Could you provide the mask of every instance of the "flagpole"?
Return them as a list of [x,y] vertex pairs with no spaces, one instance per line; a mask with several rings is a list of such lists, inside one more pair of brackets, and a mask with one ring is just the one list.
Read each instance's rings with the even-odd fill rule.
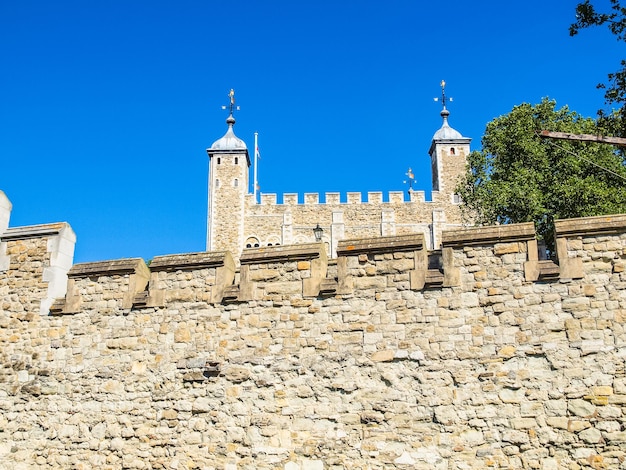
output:
[[254,174],[253,178],[254,180],[253,185],[254,183],[253,195],[255,203],[256,204],[258,203],[257,196],[257,175],[258,153],[258,132],[255,132],[254,135],[255,136],[254,143]]

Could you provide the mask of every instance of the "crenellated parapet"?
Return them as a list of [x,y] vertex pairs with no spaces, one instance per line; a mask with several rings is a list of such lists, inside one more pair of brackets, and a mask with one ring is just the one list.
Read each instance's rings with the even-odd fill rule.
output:
[[128,309],[132,307],[135,296],[146,287],[150,273],[144,261],[139,258],[133,258],[110,261],[83,263],[75,264],[68,274],[68,284],[67,293],[64,300],[60,298],[53,306],[52,313],[59,314],[66,314],[77,313],[86,308],[98,309],[100,311],[107,311]]
[[[319,193],[305,193],[301,195],[294,193],[286,193],[282,194],[279,202],[279,196],[275,193],[261,193],[259,205],[268,206],[293,206],[302,205],[307,206],[330,205],[345,204],[349,205],[362,204],[371,204],[375,205],[382,204],[425,203],[430,202],[425,200],[425,192],[412,190],[408,192],[400,191],[388,191],[386,201],[384,198],[384,192],[372,191],[366,193],[358,192],[348,192],[344,194],[337,192],[330,192],[324,193],[323,199]],[[254,203],[253,195],[247,195],[249,202]]]
[[[203,252],[184,254],[154,257],[150,265],[150,281],[147,291],[146,306],[163,306],[167,303],[179,300],[187,300],[191,298],[196,301],[212,303],[219,303],[223,300],[225,291],[233,284],[235,273],[235,266],[232,256],[229,252]],[[192,281],[187,284],[181,281]],[[140,300],[136,305],[141,306]]]
[[[382,192],[368,192],[366,199],[361,192],[335,193],[326,193],[322,201],[318,193],[296,194],[284,194],[279,204],[276,194],[262,194],[259,204],[252,197],[248,197],[245,204],[243,230],[244,248],[311,243],[315,241],[312,229],[318,225],[323,229],[323,238],[329,258],[336,259],[339,243],[348,239],[402,236],[409,234],[423,235],[426,249],[432,249],[441,246],[441,232],[463,226],[458,201],[450,194],[443,195],[434,191],[432,201],[426,201],[422,191],[395,191],[386,195],[384,200]],[[232,253],[238,263],[237,253]]]
[[182,300],[215,304],[251,301],[296,295],[308,298],[332,295],[349,296],[380,292],[388,288],[416,291],[470,285],[490,277],[496,272],[501,276],[517,276],[525,283],[580,279],[592,265],[610,266],[611,271],[620,272],[624,265],[624,246],[626,238],[626,214],[556,221],[556,258],[548,260],[539,259],[533,223],[467,228],[443,232],[442,250],[427,250],[423,234],[341,240],[337,248],[337,259],[330,263],[323,243],[272,246],[247,249],[241,254],[238,268],[230,252],[207,252],[160,256],[153,259],[148,268],[140,258],[76,264],[70,270],[74,236],[67,223],[7,229],[2,236],[0,266],[5,293],[17,295],[23,279],[31,279],[26,285],[32,302],[40,300],[40,313],[72,314],[88,306],[94,309],[123,309],[163,307]]

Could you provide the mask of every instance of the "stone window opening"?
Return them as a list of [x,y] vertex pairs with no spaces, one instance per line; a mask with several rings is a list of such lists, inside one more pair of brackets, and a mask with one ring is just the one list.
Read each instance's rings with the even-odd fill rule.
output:
[[221,158],[219,157],[217,157],[217,165],[220,165],[221,163]]
[[450,155],[455,155],[455,148],[450,148]]
[[443,259],[441,250],[436,250],[428,253],[428,270],[436,270],[443,271]]
[[552,260],[554,261],[556,257],[554,251],[555,250],[549,250],[545,241],[546,240],[539,240],[537,244],[538,258],[540,261],[547,260]]
[[235,157],[234,160],[235,165],[238,165],[238,157]]
[[246,248],[251,248],[255,247],[255,248],[260,246],[260,242],[259,242],[258,238],[254,237],[248,237],[246,240],[245,244]]
[[234,187],[238,187],[239,186],[239,182],[238,179],[234,179],[233,184]]
[[216,179],[216,188],[219,188],[220,186],[220,180],[218,179]]

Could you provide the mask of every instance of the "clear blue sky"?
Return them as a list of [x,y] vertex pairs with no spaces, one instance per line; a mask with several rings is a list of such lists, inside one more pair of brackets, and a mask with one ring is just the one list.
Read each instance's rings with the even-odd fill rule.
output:
[[[370,1],[218,0],[177,1],[141,0],[25,0],[0,2],[0,187],[14,204],[10,227],[67,220],[77,234],[75,262],[201,251],[205,249],[207,170],[206,148],[226,132],[224,105],[233,87],[240,110],[234,132],[253,150],[253,134],[257,130],[262,158],[258,173],[262,193],[300,192],[393,191],[407,189],[403,182],[408,166],[415,171],[418,189],[431,190],[428,150],[433,133],[440,127],[439,82],[446,79],[451,126],[472,139],[472,149],[478,149],[487,122],[524,102],[536,103],[548,96],[588,117],[604,106],[602,92],[594,88],[624,59],[624,45],[603,29],[587,30],[572,38],[567,35],[578,0],[507,2],[502,0],[429,2],[413,0]],[[595,0],[600,9],[609,0]]]

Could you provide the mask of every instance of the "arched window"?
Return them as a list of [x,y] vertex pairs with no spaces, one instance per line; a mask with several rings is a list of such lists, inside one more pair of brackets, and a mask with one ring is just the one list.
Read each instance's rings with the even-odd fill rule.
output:
[[221,163],[221,158],[219,157],[217,157],[217,165],[220,165]]
[[238,187],[238,183],[239,183],[238,179],[234,179],[233,184],[234,187]]
[[238,165],[238,157],[235,157],[234,160],[235,165]]
[[246,240],[245,244],[246,248],[259,247],[259,242],[258,238],[254,237],[248,237]]
[[450,148],[450,155],[455,155],[455,148]]
[[267,246],[278,246],[280,243],[280,239],[278,236],[274,235],[270,235],[269,237],[268,235],[266,242]]

